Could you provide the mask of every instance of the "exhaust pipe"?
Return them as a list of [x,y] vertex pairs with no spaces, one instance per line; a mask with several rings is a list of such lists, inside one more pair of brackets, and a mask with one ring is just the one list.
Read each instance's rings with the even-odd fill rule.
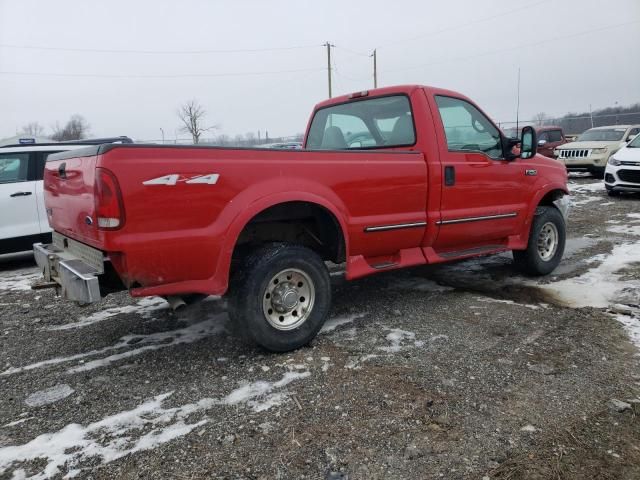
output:
[[177,311],[187,306],[187,305],[183,299],[179,296],[167,296],[166,299],[170,306],[173,311]]

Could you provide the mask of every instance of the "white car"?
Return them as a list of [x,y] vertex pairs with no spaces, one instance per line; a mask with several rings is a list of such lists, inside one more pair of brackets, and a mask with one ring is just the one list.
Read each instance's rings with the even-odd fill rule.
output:
[[640,135],[638,135],[624,147],[611,156],[606,167],[605,176],[605,188],[610,196],[616,196],[623,192],[635,192],[640,193]]
[[128,137],[117,137],[109,139],[100,139],[61,143],[10,145],[0,147],[0,254],[31,250],[34,242],[51,243],[51,232],[44,207],[43,186],[44,163],[49,154],[81,148],[98,143],[132,143]]

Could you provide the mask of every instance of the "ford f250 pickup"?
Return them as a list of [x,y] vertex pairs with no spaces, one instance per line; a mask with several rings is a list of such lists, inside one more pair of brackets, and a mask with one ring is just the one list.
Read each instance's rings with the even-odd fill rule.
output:
[[126,289],[134,296],[163,296],[174,305],[207,295],[229,295],[229,313],[250,339],[271,351],[288,351],[306,344],[318,333],[329,314],[331,302],[330,276],[325,262],[344,263],[348,280],[399,268],[450,261],[512,250],[516,266],[532,275],[548,275],[561,261],[565,243],[565,218],[568,206],[567,173],[563,164],[536,154],[536,133],[530,126],[523,129],[521,140],[507,138],[482,110],[466,97],[452,91],[422,86],[398,86],[354,93],[318,103],[311,115],[302,150],[245,149],[129,144],[97,146],[47,157],[44,179],[46,210],[53,233],[52,244],[34,244],[34,255],[48,285],[57,287],[66,298],[84,303],[95,302],[108,293]]

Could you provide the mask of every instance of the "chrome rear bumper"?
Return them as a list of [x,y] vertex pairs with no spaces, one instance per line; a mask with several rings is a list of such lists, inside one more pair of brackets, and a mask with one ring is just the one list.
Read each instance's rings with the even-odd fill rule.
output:
[[[97,302],[101,299],[98,276],[105,271],[96,261],[90,263],[73,252],[73,248],[67,248],[58,246],[56,240],[51,244],[46,244],[37,243],[33,245],[34,257],[43,274],[45,281],[57,285],[61,295],[65,298],[84,304]],[[92,248],[83,244],[83,250]],[[102,255],[99,250],[91,249],[96,251]]]

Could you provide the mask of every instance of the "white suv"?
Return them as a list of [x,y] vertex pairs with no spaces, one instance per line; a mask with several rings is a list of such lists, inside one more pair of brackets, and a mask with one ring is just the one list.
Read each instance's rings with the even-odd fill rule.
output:
[[617,196],[621,192],[636,192],[640,193],[640,135],[638,135],[630,142],[609,158],[605,173],[605,188],[610,196]]
[[49,154],[76,149],[100,143],[132,143],[128,137],[117,137],[108,139],[87,140],[74,142],[16,145],[0,146],[0,254],[31,250],[32,244],[38,242],[51,243],[51,231],[44,208],[43,181],[44,164]]
[[575,142],[567,143],[557,148],[554,152],[558,159],[563,162],[568,170],[587,170],[595,176],[603,178],[608,159],[613,154],[625,145],[631,138],[640,133],[640,125],[613,125],[615,126],[598,127],[590,129],[581,134]]

